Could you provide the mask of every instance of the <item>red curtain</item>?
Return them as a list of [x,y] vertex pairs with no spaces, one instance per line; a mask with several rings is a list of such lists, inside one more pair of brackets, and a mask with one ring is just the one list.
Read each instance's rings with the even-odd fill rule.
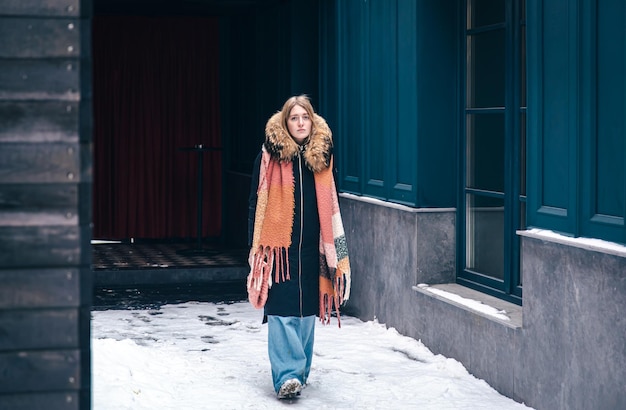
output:
[[[174,17],[96,16],[93,21],[93,116],[94,120],[93,237],[97,239],[157,238],[195,238],[197,234],[197,195],[198,167],[197,153],[180,149],[201,144],[206,147],[221,147],[218,77],[218,21],[212,18]],[[221,151],[203,152],[203,212],[202,237],[219,237],[221,229]]]

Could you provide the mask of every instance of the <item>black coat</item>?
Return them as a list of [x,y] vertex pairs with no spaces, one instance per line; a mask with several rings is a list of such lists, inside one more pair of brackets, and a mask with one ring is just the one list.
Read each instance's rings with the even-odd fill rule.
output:
[[[290,280],[277,283],[273,280],[268,293],[268,298],[264,308],[265,315],[289,316],[305,317],[319,314],[319,246],[320,228],[313,172],[306,166],[302,155],[297,155],[293,160],[294,188],[294,199],[295,205],[291,244],[288,250],[288,256]],[[252,245],[253,232],[257,199],[257,189],[259,180],[261,153],[259,153],[254,164],[249,201],[248,230],[248,245]]]

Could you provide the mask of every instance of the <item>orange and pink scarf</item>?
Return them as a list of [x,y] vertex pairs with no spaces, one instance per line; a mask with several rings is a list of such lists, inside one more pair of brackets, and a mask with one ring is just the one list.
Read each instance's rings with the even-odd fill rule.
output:
[[[248,298],[255,308],[263,308],[273,281],[277,283],[290,279],[287,252],[291,243],[294,213],[294,194],[293,163],[289,161],[280,162],[273,159],[267,151],[263,148],[257,192],[257,204],[254,224],[253,241],[249,256],[249,261],[251,269],[247,279]],[[330,166],[314,174],[318,210],[320,221],[320,241],[319,316],[322,323],[329,324],[334,308],[340,326],[339,306],[348,300],[350,294],[351,276],[346,240],[341,218],[337,192],[333,175],[331,158]]]

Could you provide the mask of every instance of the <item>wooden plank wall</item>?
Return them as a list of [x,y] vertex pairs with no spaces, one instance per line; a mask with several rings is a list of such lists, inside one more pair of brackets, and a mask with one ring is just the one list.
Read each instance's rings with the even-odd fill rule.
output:
[[0,0],[0,410],[45,409],[89,409],[91,405],[90,311],[92,300],[92,282],[90,241],[92,168],[91,57],[91,0]]

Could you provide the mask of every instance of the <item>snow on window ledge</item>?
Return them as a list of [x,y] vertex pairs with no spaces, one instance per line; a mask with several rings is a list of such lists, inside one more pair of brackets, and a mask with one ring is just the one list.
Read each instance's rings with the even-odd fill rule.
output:
[[534,228],[533,229],[516,231],[518,235],[561,244],[580,248],[592,251],[596,251],[621,257],[626,257],[626,246],[618,243],[593,238],[577,237],[571,237],[560,234],[553,231]]
[[430,285],[422,283],[412,287],[415,291],[437,299],[512,328],[522,328],[522,307],[461,285],[453,283]]
[[339,193],[339,197],[353,200],[358,202],[367,203],[383,207],[390,208],[413,213],[444,213],[455,212],[457,208],[416,208],[371,197],[342,192],[343,193]]

